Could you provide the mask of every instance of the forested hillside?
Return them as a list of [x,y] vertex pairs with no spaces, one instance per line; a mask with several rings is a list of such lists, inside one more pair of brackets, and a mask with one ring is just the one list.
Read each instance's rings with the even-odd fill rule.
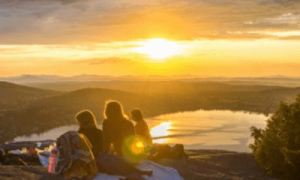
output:
[[31,103],[37,100],[58,95],[62,94],[61,93],[56,91],[48,90],[43,90],[41,89],[24,86],[0,81],[0,109],[1,111],[5,110],[14,109],[21,109],[19,108],[25,107]]

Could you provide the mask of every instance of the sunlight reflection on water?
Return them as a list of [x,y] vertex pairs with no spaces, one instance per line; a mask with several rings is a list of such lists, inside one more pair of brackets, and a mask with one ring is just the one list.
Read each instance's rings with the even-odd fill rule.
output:
[[[171,135],[170,129],[171,129],[172,122],[164,122],[160,124],[161,125],[156,126],[151,129],[150,133],[153,138],[156,139],[155,141],[157,143],[164,143],[168,140],[165,138],[161,138],[158,137],[162,137],[166,136]],[[159,138],[159,139],[157,139],[155,138]]]
[[[155,143],[185,144],[185,146],[191,149],[197,149],[201,148],[208,149],[222,149],[246,152],[250,151],[249,144],[253,142],[250,133],[250,127],[255,126],[259,128],[265,128],[268,117],[262,114],[257,114],[239,111],[235,112],[227,110],[222,111],[216,110],[209,111],[201,110],[196,111],[167,114],[147,119]],[[154,138],[161,137],[158,139]]]

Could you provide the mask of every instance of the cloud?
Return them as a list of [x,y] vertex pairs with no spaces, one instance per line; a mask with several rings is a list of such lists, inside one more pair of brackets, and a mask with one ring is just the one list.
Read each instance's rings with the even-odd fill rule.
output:
[[291,6],[296,4],[300,2],[297,0],[272,0],[275,2],[285,6]]
[[[242,39],[273,38],[267,35],[248,34],[249,31],[284,31],[288,30],[293,31],[298,30],[300,26],[300,4],[298,0],[245,0],[241,1],[231,0],[189,0],[185,1],[173,0],[162,0],[144,1],[126,0],[114,1],[104,0],[100,1],[92,0],[45,0],[41,1],[33,0],[0,0],[0,38],[2,44],[61,44],[97,42],[126,41],[130,40],[162,37],[172,39],[182,40],[205,39]],[[239,35],[227,32],[241,32]]]
[[17,7],[21,7],[28,4],[36,6],[36,5],[51,4],[55,3],[59,3],[63,5],[66,5],[76,3],[89,1],[87,0],[0,0],[0,6],[3,7],[10,8]]
[[[128,63],[132,63],[136,62],[130,59],[115,57],[109,57],[107,58],[96,58],[80,60],[75,61],[75,63],[83,63],[91,65],[110,64],[117,64]],[[74,63],[73,61],[72,63]]]

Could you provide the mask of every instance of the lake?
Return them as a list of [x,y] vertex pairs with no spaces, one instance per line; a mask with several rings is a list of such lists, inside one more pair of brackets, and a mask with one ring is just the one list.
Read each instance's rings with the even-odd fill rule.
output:
[[[250,127],[255,126],[259,128],[265,128],[268,117],[262,114],[256,114],[240,111],[235,112],[228,110],[199,110],[197,111],[188,111],[162,115],[151,118],[147,118],[146,120],[151,130],[151,135],[153,136],[155,144],[156,143],[178,144],[176,143],[184,144],[186,149],[218,149],[243,152],[251,152],[251,149],[247,146],[254,141],[250,136]],[[14,142],[23,141],[36,141],[50,139],[55,139],[65,132],[71,130],[78,130],[78,125],[72,125],[70,126],[64,126],[53,129],[40,134],[33,134],[29,136],[24,136],[18,137],[13,140]],[[102,125],[98,126],[102,129]]]

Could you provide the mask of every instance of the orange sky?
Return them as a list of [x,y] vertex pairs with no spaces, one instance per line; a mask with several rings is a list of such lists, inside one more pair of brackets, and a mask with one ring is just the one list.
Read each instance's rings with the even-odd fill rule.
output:
[[12,76],[22,74],[52,74],[68,76],[82,74],[117,75],[182,75],[187,74],[205,76],[268,76],[275,75],[300,76],[300,2],[284,0],[245,0],[241,1],[231,0],[188,0],[183,2],[176,0],[163,0],[143,1],[125,0],[115,1],[105,0],[101,1],[91,0],[47,0],[43,1],[27,0],[0,1],[0,76]]

